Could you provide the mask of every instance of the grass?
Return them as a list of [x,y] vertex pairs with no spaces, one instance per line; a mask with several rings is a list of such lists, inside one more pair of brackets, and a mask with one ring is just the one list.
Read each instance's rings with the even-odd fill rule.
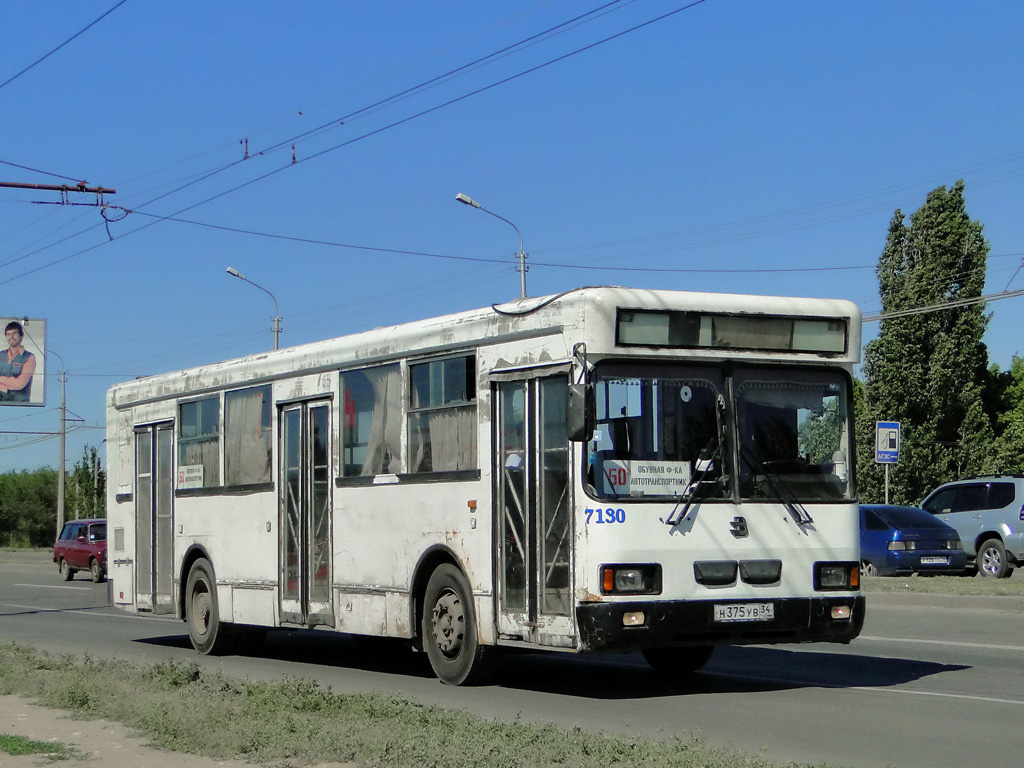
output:
[[74,755],[73,749],[59,743],[34,741],[23,737],[0,733],[0,752],[4,752],[13,756],[36,755],[42,755],[54,760],[68,759]]
[[11,643],[0,645],[0,694],[17,693],[83,717],[116,720],[149,737],[160,748],[220,758],[237,757],[256,763],[295,767],[326,761],[354,762],[360,766],[418,768],[441,766],[456,768],[485,765],[506,768],[557,766],[564,768],[611,768],[641,765],[652,768],[770,768],[779,765],[758,756],[709,746],[699,737],[671,737],[663,740],[609,735],[553,725],[483,719],[465,711],[424,704],[402,696],[366,693],[337,694],[304,677],[271,682],[244,680],[200,668],[195,662],[165,661],[151,666],[72,655],[57,656]]
[[862,579],[862,591],[867,594],[876,593],[919,593],[972,596],[1024,597],[1024,578],[1019,578],[1015,571],[1013,578],[997,579],[979,577],[949,576],[879,577]]

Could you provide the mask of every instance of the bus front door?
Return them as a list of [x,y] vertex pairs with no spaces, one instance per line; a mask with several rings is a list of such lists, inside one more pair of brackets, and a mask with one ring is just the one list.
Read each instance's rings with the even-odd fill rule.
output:
[[566,429],[567,377],[561,376],[497,383],[496,411],[497,437],[494,475],[499,478],[495,505],[498,558],[498,625],[500,638],[558,647],[572,647],[574,635],[572,604],[572,523],[569,475],[569,446]]
[[321,624],[335,625],[331,597],[332,563],[330,412],[329,403],[320,401],[290,404],[281,408],[280,417],[280,456],[279,541],[280,614],[282,623],[309,626]]
[[162,613],[173,613],[173,423],[164,423],[135,428],[135,441],[135,602],[139,609]]

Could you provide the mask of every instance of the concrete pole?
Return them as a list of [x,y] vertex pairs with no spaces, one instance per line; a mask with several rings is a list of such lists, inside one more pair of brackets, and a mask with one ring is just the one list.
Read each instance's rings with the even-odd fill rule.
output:
[[59,452],[57,474],[57,535],[59,536],[64,526],[65,508],[65,460],[66,438],[66,389],[67,373],[64,369],[59,372],[61,387],[60,425],[59,438]]

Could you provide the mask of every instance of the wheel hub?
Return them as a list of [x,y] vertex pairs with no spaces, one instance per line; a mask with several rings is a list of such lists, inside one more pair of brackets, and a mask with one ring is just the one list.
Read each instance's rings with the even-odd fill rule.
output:
[[205,635],[209,629],[210,610],[211,607],[208,593],[201,593],[195,595],[193,599],[193,625],[200,635]]
[[434,606],[431,619],[433,636],[438,648],[445,656],[452,657],[457,656],[462,646],[464,634],[465,618],[461,603],[457,595],[449,591],[439,597]]

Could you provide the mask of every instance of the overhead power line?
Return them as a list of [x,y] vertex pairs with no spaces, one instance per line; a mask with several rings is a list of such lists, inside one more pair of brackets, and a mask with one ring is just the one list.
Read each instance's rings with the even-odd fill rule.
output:
[[[317,159],[337,150],[397,127],[493,89],[649,26],[669,18],[706,2],[706,0],[694,0],[686,4],[641,23],[492,83],[414,114],[320,151],[310,156],[293,161],[283,166],[181,209],[163,219],[174,217],[271,177],[298,164]],[[2,285],[43,270],[89,252],[104,245],[110,241],[104,241],[1,281]],[[134,234],[159,222],[159,219],[125,233],[122,237]],[[45,247],[7,262],[4,266],[33,255],[51,246]],[[214,171],[195,181],[200,181],[220,171]],[[72,237],[90,230],[83,230]]]
[[[163,216],[127,209],[120,206],[106,205],[104,209],[113,209],[158,220],[191,225],[239,234],[307,244],[399,255],[419,256],[433,258],[507,265],[507,259],[494,259],[369,246],[285,235],[214,224],[170,216]],[[620,271],[644,273],[699,273],[722,274],[776,273],[833,272],[839,271],[872,270],[874,265],[864,265],[794,268],[728,269],[688,268],[650,268],[627,266],[602,266],[534,261],[535,266],[593,271]]]
[[866,315],[862,317],[863,322],[871,322],[929,313],[1010,298],[1024,295],[1024,289],[1003,292],[930,305],[885,313]]
[[30,172],[67,180],[77,183],[79,183],[79,179],[49,172],[14,163],[8,161],[0,160],[0,164],[20,169],[30,171]]
[[0,85],[1,89],[23,75],[49,57],[71,42],[111,13],[125,3],[128,0],[122,0],[99,17],[78,32],[73,35],[48,53],[28,66],[18,73],[1,84]]

